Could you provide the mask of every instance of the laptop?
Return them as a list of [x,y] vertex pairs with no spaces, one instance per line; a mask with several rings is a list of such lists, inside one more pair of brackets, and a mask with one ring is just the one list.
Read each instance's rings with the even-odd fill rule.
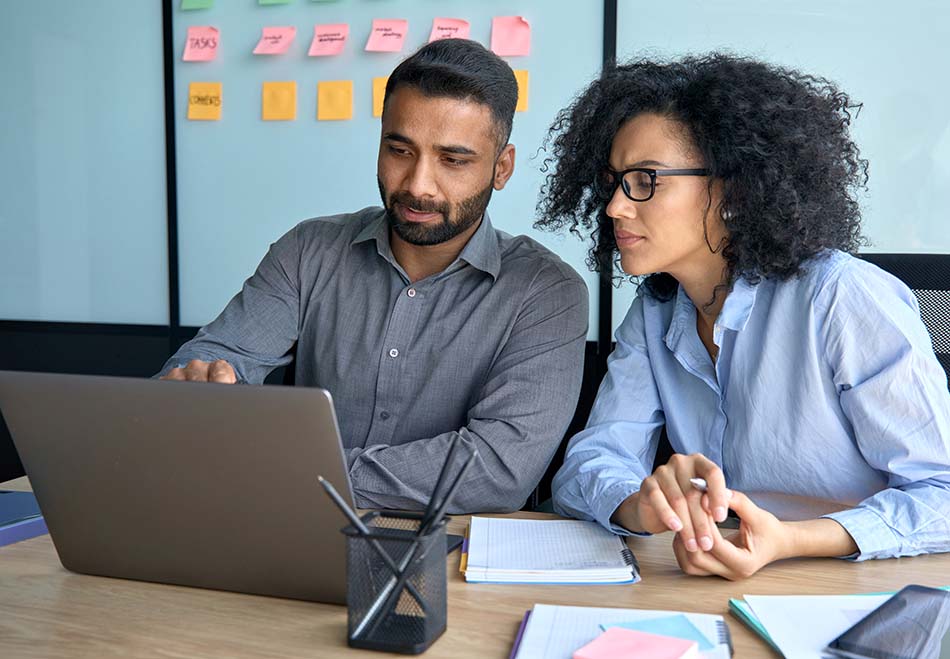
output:
[[126,378],[0,371],[0,405],[63,566],[73,572],[331,603],[345,603],[346,568],[344,536],[338,530],[348,523],[320,486],[318,474],[329,480],[351,506],[353,497],[331,395],[317,388],[229,385]]

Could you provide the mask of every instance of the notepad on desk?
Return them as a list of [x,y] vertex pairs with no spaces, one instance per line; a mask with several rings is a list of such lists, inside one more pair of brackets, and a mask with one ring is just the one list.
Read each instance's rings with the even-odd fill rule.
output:
[[496,583],[603,584],[636,583],[640,578],[634,556],[621,537],[612,534],[595,523],[572,520],[537,520],[477,517],[472,517],[463,568],[466,581]]
[[[537,603],[526,616],[526,621],[511,654],[511,659],[571,659],[574,653],[601,635],[603,629],[615,626],[626,626],[633,622],[666,619],[677,615],[681,612],[671,611],[543,605]],[[699,651],[698,656],[704,659],[729,659],[732,653],[731,640],[728,627],[722,616],[709,614],[683,613],[693,627],[710,642],[702,644],[708,649]]]

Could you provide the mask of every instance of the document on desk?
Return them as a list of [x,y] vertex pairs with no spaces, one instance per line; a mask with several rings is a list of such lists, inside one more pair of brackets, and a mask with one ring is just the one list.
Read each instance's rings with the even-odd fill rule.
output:
[[[575,651],[590,642],[602,633],[602,628],[618,624],[627,624],[633,621],[674,616],[680,612],[671,611],[563,606],[536,604],[529,617],[519,644],[512,656],[516,659],[570,659]],[[709,614],[683,613],[688,619],[714,646],[698,655],[705,659],[729,659],[731,655],[731,641],[727,624],[722,616]]]
[[777,596],[745,595],[744,598],[781,653],[788,659],[818,659],[827,644],[888,599],[890,595]]
[[622,538],[607,531],[594,522],[571,520],[538,520],[476,517],[472,517],[469,532],[468,549],[464,572],[466,580],[472,582],[509,583],[604,584],[635,583],[640,579],[635,559]]

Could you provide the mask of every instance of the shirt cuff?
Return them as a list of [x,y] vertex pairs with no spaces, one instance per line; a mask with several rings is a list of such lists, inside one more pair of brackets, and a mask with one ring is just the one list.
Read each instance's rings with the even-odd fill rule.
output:
[[649,533],[631,531],[617,524],[611,522],[611,517],[620,505],[631,495],[639,490],[641,481],[621,481],[610,486],[591,505],[592,510],[595,520],[612,533],[623,536],[649,536]]
[[854,508],[821,516],[836,521],[847,531],[858,546],[858,552],[840,558],[853,561],[861,561],[878,558],[888,558],[898,555],[898,545],[895,541],[893,531],[877,513],[865,507]]

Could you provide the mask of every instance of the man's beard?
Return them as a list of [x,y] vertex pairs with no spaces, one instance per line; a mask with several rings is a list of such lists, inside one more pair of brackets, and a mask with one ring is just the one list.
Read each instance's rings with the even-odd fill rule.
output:
[[[422,246],[429,246],[443,243],[461,234],[478,222],[484,214],[493,192],[493,187],[490,183],[485,189],[466,199],[453,207],[449,204],[418,200],[406,192],[397,192],[388,197],[382,183],[378,178],[379,192],[385,208],[389,226],[401,239],[411,244]],[[441,221],[414,223],[401,220],[394,209],[396,203],[420,212],[441,214]]]

